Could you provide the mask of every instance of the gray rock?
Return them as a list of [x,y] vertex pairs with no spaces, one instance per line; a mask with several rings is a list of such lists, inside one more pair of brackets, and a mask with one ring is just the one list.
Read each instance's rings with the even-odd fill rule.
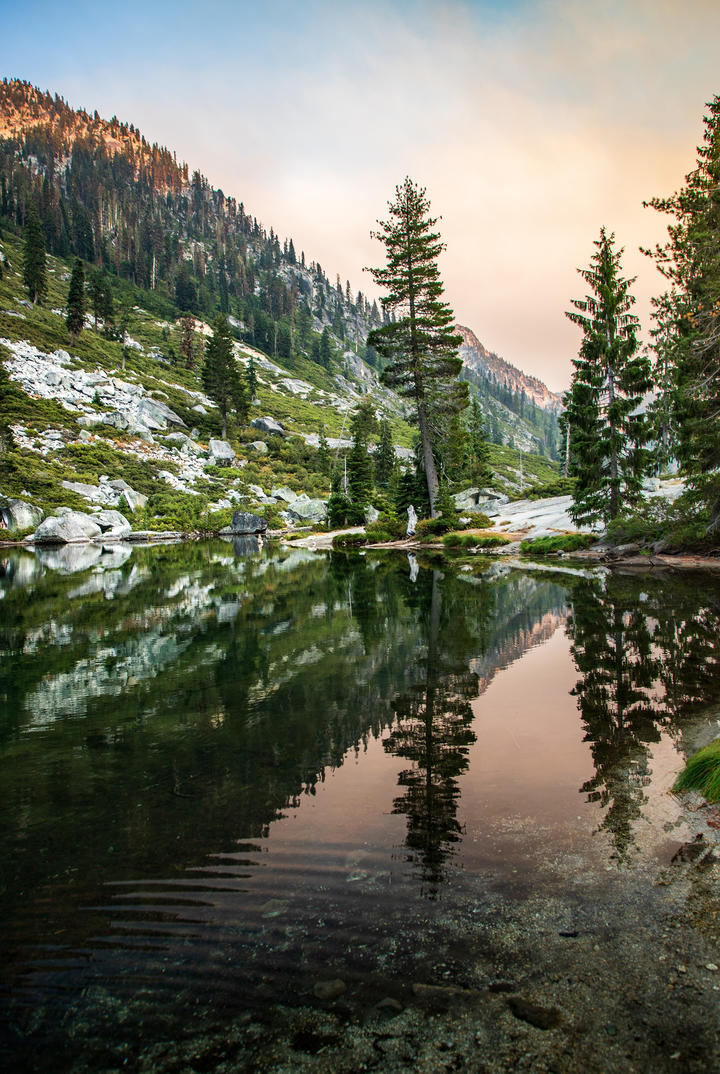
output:
[[461,511],[483,511],[489,507],[502,505],[509,502],[507,496],[494,490],[485,488],[472,487],[455,494],[453,498],[457,509]]
[[246,448],[255,452],[259,454],[265,454],[269,451],[268,446],[264,441],[259,440],[247,443]]
[[222,440],[210,439],[209,444],[209,457],[212,462],[219,466],[231,466],[236,458],[236,455],[230,444]]
[[131,526],[127,518],[118,511],[114,510],[103,510],[93,516],[100,527],[104,536],[122,537],[130,533]]
[[416,532],[417,521],[418,521],[416,512],[413,506],[411,504],[407,509],[408,520],[407,524],[406,535],[410,537],[414,536]]
[[306,497],[298,497],[289,505],[285,513],[290,521],[313,522],[321,522],[325,520],[327,516],[327,502],[321,499],[310,499]]
[[275,499],[290,504],[294,503],[298,499],[298,495],[287,487],[277,487],[271,490],[270,496]]
[[127,482],[122,479],[115,479],[108,482],[109,486],[113,489],[120,492],[128,490],[132,491],[131,486]]
[[128,509],[133,512],[138,509],[142,509],[147,505],[148,497],[128,487],[123,490],[121,501],[124,501]]
[[155,399],[143,398],[138,408],[138,422],[148,429],[157,431],[166,429],[168,425],[173,425],[186,427],[185,422],[163,402]]
[[368,506],[365,512],[365,523],[370,524],[377,521],[379,517],[379,511],[375,508],[371,506]]
[[257,418],[252,420],[251,425],[256,428],[267,434],[285,436],[286,432],[283,426],[267,415],[266,417]]
[[60,483],[66,490],[71,491],[94,503],[105,503],[107,499],[107,495],[102,487],[90,485],[79,482],[73,482],[64,480]]
[[234,534],[263,534],[267,529],[267,519],[261,516],[248,512],[244,512],[236,511],[233,516],[231,531]]
[[12,533],[37,527],[43,517],[42,510],[21,500],[13,498],[0,497],[0,529],[6,529]]
[[88,541],[101,535],[101,528],[95,520],[84,513],[68,510],[59,515],[50,516],[40,523],[32,538],[35,543],[62,544]]
[[265,496],[264,490],[260,486],[253,484],[249,484],[247,487],[249,493],[258,498],[264,498]]

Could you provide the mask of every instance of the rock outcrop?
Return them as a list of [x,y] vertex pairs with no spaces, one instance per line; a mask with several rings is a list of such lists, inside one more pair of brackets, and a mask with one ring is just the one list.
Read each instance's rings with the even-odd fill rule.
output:
[[0,530],[6,529],[10,534],[24,531],[37,526],[43,518],[42,510],[22,500],[6,497],[0,497]]

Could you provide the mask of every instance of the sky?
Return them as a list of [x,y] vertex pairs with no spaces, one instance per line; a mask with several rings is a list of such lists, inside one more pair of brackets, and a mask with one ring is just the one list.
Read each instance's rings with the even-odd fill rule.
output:
[[669,220],[641,203],[679,188],[695,164],[706,103],[719,91],[720,7],[716,0],[392,0],[281,0],[127,1],[117,4],[0,0],[0,75],[20,78],[63,96],[72,105],[135,124],[149,140],[166,145],[282,237],[292,237],[297,250],[372,297],[380,296],[364,267],[383,264],[383,249],[369,234],[406,175],[425,187],[447,248],[440,259],[446,298],[460,323],[472,328],[487,347],[560,392],[568,386],[580,333],[563,314],[586,289],[576,270],[589,264],[601,226],[616,234],[626,276],[638,276],[633,291],[646,338],[650,324],[650,298],[663,290],[663,279],[639,249],[663,240]]

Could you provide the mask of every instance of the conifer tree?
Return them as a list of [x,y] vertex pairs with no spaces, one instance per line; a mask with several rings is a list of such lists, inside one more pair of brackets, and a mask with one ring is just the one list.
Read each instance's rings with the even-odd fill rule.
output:
[[380,425],[380,436],[374,457],[374,474],[376,486],[386,490],[396,468],[396,457],[393,443],[391,426],[387,420],[383,420]]
[[489,464],[490,452],[484,419],[478,403],[477,398],[473,397],[468,424],[469,432],[471,463],[471,479],[476,482],[482,487],[491,487],[495,476]]
[[229,413],[234,412],[240,425],[247,420],[249,405],[248,395],[243,379],[238,369],[234,354],[232,334],[226,317],[220,314],[213,323],[213,334],[206,342],[205,362],[202,373],[204,389],[219,407],[222,421],[222,440],[227,438],[227,418]]
[[[9,404],[11,393],[10,377],[0,356],[0,461],[10,451],[14,444],[10,421],[6,409]],[[5,461],[1,465],[5,470]]]
[[720,529],[720,337],[720,199],[718,195],[720,180],[720,96],[708,103],[703,144],[698,149],[697,168],[687,175],[684,187],[668,198],[654,198],[648,204],[674,218],[668,229],[668,242],[652,251],[659,269],[671,284],[671,290],[657,304],[658,328],[662,330],[661,347],[674,366],[674,422],[680,462],[698,499],[709,511],[711,533]]
[[373,485],[373,465],[368,450],[369,438],[377,428],[377,418],[371,401],[367,399],[360,403],[351,421],[351,429],[353,437],[353,444],[347,459],[348,490],[351,501],[360,510],[364,511],[368,504]]
[[324,425],[320,425],[319,430],[318,457],[318,468],[320,472],[326,475],[330,475],[331,465],[331,460],[329,446],[325,433],[325,429]]
[[615,519],[622,508],[638,499],[648,467],[648,457],[643,447],[647,435],[644,420],[637,410],[643,395],[650,388],[649,361],[646,355],[638,354],[638,319],[630,312],[634,301],[629,289],[634,281],[620,276],[621,251],[614,251],[614,237],[602,228],[589,268],[578,270],[591,291],[584,299],[572,300],[574,310],[567,313],[568,318],[582,329],[583,336],[570,388],[565,397],[566,419],[570,426],[571,470],[577,477],[571,514],[576,523]]
[[246,368],[245,377],[250,403],[256,398],[258,386],[258,380],[254,362],[254,357],[252,352],[249,357],[248,364]]
[[85,311],[85,277],[83,263],[80,258],[76,258],[73,268],[68,293],[66,323],[70,333],[71,345],[74,344],[84,325]]
[[34,201],[29,201],[24,232],[24,257],[23,280],[28,292],[29,297],[34,304],[42,301],[47,288],[46,265],[46,252],[45,243],[41,221]]
[[464,408],[467,402],[467,385],[457,380],[462,363],[456,352],[463,338],[453,331],[454,316],[449,306],[442,300],[443,290],[437,261],[444,247],[434,227],[438,219],[430,217],[430,205],[425,191],[407,177],[396,189],[395,200],[389,204],[390,220],[378,222],[380,230],[374,234],[386,248],[386,268],[370,269],[373,279],[389,292],[382,300],[386,323],[369,334],[368,342],[389,363],[382,373],[382,381],[401,395],[414,401],[431,514],[434,515],[438,483],[435,450],[447,419]]
[[179,347],[180,353],[184,359],[186,367],[191,370],[195,369],[197,361],[197,350],[195,328],[195,323],[193,317],[186,315],[180,319],[180,329],[181,335]]

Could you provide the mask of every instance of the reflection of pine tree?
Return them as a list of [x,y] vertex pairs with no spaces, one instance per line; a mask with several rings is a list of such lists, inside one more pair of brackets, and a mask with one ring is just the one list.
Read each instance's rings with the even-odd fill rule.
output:
[[606,593],[591,582],[583,580],[574,591],[574,607],[568,630],[573,643],[572,652],[582,677],[574,689],[586,729],[585,740],[590,742],[596,775],[581,787],[591,801],[598,801],[606,812],[600,828],[609,832],[618,858],[625,861],[634,843],[633,825],[641,816],[646,797],[643,790],[649,781],[647,744],[660,739],[658,724],[662,714],[655,708],[651,691],[659,670],[658,660],[653,650],[650,623],[638,605],[637,596],[623,585],[623,579],[609,579]]
[[652,640],[662,655],[660,678],[664,691],[664,698],[671,726],[681,731],[684,716],[690,709],[708,705],[719,694],[718,671],[720,661],[718,656],[717,639],[720,634],[720,604],[715,593],[707,597],[707,606],[698,608],[693,601],[689,606],[687,601],[678,600],[673,590],[663,586],[662,597],[650,612],[657,621]]
[[[467,669],[469,637],[474,635],[473,649],[478,649],[477,633],[464,622],[454,617],[458,609],[450,604],[443,615],[438,572],[424,573],[417,582],[426,618],[427,651],[423,679],[413,688],[395,698],[392,704],[399,723],[384,743],[386,751],[412,762],[412,766],[400,772],[399,783],[406,791],[394,801],[394,812],[408,815],[407,846],[412,858],[421,864],[423,879],[434,887],[443,879],[444,867],[462,830],[456,816],[459,796],[458,778],[467,767],[469,747],[476,741],[470,725],[473,717],[469,701],[477,695],[477,677]],[[482,617],[488,614],[476,600]]]

